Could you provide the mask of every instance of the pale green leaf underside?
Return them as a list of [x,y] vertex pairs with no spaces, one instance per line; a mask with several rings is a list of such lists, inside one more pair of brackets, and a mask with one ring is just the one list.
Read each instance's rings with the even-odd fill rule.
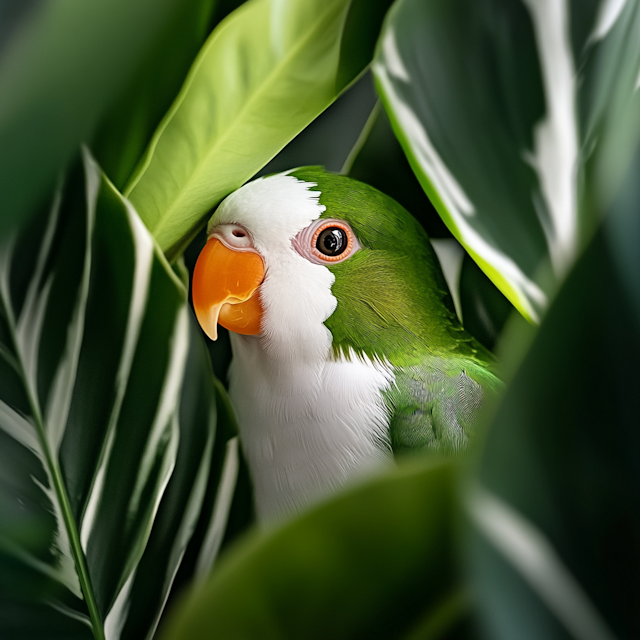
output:
[[336,79],[340,56],[341,36],[350,2],[346,0],[252,0],[229,16],[213,33],[197,58],[177,99],[158,129],[138,170],[125,191],[164,251],[183,240],[221,199],[247,181],[287,143],[334,100],[337,94]]

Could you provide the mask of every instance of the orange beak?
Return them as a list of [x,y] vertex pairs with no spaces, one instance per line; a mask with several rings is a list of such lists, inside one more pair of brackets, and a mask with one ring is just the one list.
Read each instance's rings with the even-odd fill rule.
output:
[[231,249],[217,238],[212,236],[207,242],[199,256],[194,270],[192,284],[192,297],[197,319],[205,333],[213,340],[217,340],[217,323],[236,333],[247,335],[256,335],[261,332],[262,306],[256,292],[263,280],[265,273],[263,259],[254,251],[239,251]]

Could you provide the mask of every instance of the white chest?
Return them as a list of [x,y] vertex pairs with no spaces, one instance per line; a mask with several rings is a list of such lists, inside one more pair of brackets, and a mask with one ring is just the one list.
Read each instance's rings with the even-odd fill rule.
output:
[[356,359],[314,364],[296,362],[280,363],[264,353],[258,338],[234,335],[232,339],[234,357],[230,372],[230,395],[238,416],[241,442],[253,478],[257,515],[261,522],[272,521],[322,499],[343,485],[393,463],[388,438],[388,417],[382,394],[394,380],[390,370],[382,365]]

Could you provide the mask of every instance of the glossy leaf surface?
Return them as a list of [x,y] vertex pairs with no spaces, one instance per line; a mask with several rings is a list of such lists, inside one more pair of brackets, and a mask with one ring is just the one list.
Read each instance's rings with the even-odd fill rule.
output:
[[[237,9],[216,28],[197,58],[179,95],[158,129],[134,177],[125,191],[162,248],[172,257],[182,250],[212,208],[225,196],[248,180],[297,134],[331,103],[361,68],[349,68],[348,79],[341,64],[341,50],[348,40],[362,35],[352,29],[344,34],[345,24],[352,2],[348,0],[252,0]],[[377,25],[367,25],[377,34],[381,13]]]
[[460,589],[453,557],[455,540],[452,534],[452,467],[448,465],[426,467],[409,465],[339,497],[278,529],[254,534],[228,553],[208,582],[192,592],[176,609],[161,637],[165,639],[193,640],[213,637],[243,639],[266,638],[445,638],[464,620],[467,602]]
[[[585,161],[598,155],[615,133],[612,124],[637,107],[636,85],[640,67],[639,2],[549,2],[497,0],[401,0],[390,12],[378,46],[374,68],[379,90],[395,131],[421,183],[451,231],[490,278],[525,317],[536,322],[548,300],[593,231],[598,219],[585,196]],[[621,156],[609,167],[608,183],[615,186],[625,172],[628,159]]]
[[0,615],[0,637],[17,639],[46,628],[47,637],[91,637],[150,638],[198,517],[210,470],[216,420],[213,381],[207,353],[199,333],[190,320],[184,290],[133,209],[107,181],[87,153],[82,167],[68,180],[51,207],[2,243],[0,284],[0,560],[25,588],[8,593],[2,604],[8,616]]
[[640,290],[638,286],[637,243],[632,260],[624,253],[630,237],[638,239],[640,195],[637,178],[640,161],[638,154],[601,230],[572,271],[548,313],[492,424],[468,508],[474,529],[470,539],[471,564],[481,598],[481,609],[492,638],[554,639],[565,638],[607,640],[637,636],[640,632],[636,606],[639,594],[637,575],[640,544],[640,434],[638,420]]

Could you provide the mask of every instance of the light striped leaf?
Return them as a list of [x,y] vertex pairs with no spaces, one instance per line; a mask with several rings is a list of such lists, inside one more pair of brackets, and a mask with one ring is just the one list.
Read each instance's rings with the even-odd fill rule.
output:
[[211,209],[224,197],[248,180],[334,100],[369,62],[387,1],[377,0],[372,20],[348,19],[361,14],[366,3],[360,0],[251,0],[235,11],[215,29],[194,63],[181,91],[153,137],[146,153],[125,191],[163,250],[171,257],[182,251]]
[[566,0],[400,0],[388,15],[373,65],[379,91],[396,133],[420,181],[448,227],[484,271],[526,318],[535,321],[598,223],[585,192],[614,188],[627,168],[623,157],[609,165],[606,186],[590,181],[584,163],[598,156],[611,138],[626,132],[616,121],[639,106],[637,90],[640,67],[640,12],[638,0],[608,0],[581,2]]
[[[0,559],[31,585],[9,607],[20,622],[0,616],[0,637],[22,637],[38,625],[47,627],[47,637],[144,638],[152,634],[196,522],[209,477],[215,433],[215,388],[206,349],[190,318],[184,290],[131,205],[113,188],[86,152],[83,164],[58,193],[50,211],[43,211],[29,226],[3,241],[0,267]],[[24,535],[25,529],[34,533],[35,542]]]

